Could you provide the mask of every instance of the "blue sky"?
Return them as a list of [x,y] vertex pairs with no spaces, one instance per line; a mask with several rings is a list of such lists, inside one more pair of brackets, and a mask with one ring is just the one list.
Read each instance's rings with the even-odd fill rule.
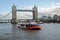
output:
[[30,6],[37,5],[35,6],[46,8],[44,7],[48,8],[52,6],[52,5],[56,5],[60,3],[60,0],[0,0],[0,14],[4,13],[8,13],[10,10],[11,12],[11,8],[14,3],[17,7],[17,8],[21,8],[25,6]]
[[[24,8],[28,9],[32,9],[35,4],[38,8],[38,11],[41,12],[45,13],[41,15],[49,15],[49,13],[53,15],[56,14],[60,14],[60,11],[58,12],[59,11],[55,12],[57,11],[51,12],[49,11],[51,10],[55,10],[55,8],[60,8],[60,0],[0,0],[0,18],[7,14],[11,11],[12,11],[12,6],[15,4],[17,6],[17,10],[19,7],[19,9],[23,8],[24,10]],[[17,17],[22,18],[20,17],[24,18],[25,17],[26,19],[26,14],[24,11],[24,14],[20,13],[21,14],[17,13],[19,16]],[[29,17],[32,18],[32,17],[32,13],[27,13],[29,15],[31,15],[31,16],[28,17],[27,15],[28,19]],[[11,14],[10,16],[6,17],[8,18],[12,18]],[[23,17],[23,15],[24,15],[24,16]],[[39,14],[39,16],[40,16],[40,15]]]

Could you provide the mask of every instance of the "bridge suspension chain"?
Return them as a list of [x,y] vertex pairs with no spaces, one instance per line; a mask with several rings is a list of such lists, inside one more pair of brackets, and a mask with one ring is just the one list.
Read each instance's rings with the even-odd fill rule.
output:
[[1,18],[5,18],[11,14],[11,12],[9,12],[9,13],[1,17]]

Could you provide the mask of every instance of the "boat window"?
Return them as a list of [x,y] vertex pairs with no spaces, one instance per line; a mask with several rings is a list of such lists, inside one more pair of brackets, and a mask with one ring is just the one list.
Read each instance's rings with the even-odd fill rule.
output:
[[30,28],[30,25],[29,26]]
[[26,24],[26,27],[38,26],[39,25],[33,24]]
[[31,25],[30,25],[31,27],[33,26]]
[[21,24],[21,26],[24,26],[24,24]]
[[28,25],[27,23],[26,27],[30,26]]
[[35,24],[34,24],[31,26],[39,26]]
[[31,25],[29,24],[27,24],[26,27],[31,27]]

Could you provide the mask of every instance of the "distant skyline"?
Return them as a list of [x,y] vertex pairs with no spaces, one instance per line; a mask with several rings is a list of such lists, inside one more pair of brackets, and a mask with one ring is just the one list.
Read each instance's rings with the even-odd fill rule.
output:
[[12,7],[13,4],[14,6],[14,3],[17,7],[17,8],[21,9],[22,8],[30,9],[35,5],[38,7],[39,11],[44,11],[44,9],[47,9],[56,7],[60,7],[60,0],[0,0],[0,14],[4,13],[2,14],[7,13],[10,11],[11,11]]

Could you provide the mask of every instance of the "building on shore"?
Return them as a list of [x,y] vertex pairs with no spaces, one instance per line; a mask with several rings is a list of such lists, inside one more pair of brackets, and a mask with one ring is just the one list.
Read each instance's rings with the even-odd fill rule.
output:
[[57,16],[57,21],[60,22],[60,15]]
[[57,21],[57,15],[54,15],[53,17],[53,21]]

